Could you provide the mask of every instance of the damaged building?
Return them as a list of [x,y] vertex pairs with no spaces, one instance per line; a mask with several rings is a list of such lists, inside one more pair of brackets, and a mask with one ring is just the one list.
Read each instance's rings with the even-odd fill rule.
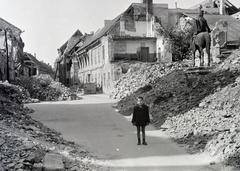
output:
[[96,83],[98,87],[102,88],[104,93],[109,93],[113,87],[113,82],[118,80],[122,73],[126,72],[126,64],[133,62],[155,62],[172,63],[172,58],[171,53],[167,54],[165,46],[167,45],[166,40],[164,43],[163,37],[156,33],[155,28],[156,25],[167,27],[171,24],[170,19],[174,20],[174,18],[169,17],[168,4],[153,4],[152,0],[151,0],[140,3],[134,3],[125,11],[114,19],[112,20],[105,20],[103,28],[87,38],[87,39],[79,43],[79,47],[77,49],[74,57],[79,66],[78,73],[78,78],[81,83]]
[[58,50],[58,57],[56,61],[55,62],[55,79],[60,82],[67,86],[69,86],[72,84],[71,77],[71,67],[73,63],[72,61],[74,60],[73,58],[73,54],[75,51],[76,45],[82,40],[83,36],[83,35],[78,29],[69,39],[69,40],[64,43]]
[[[194,19],[197,17],[199,5],[202,5],[207,14],[206,16],[209,21],[211,26],[214,27],[215,23],[224,18],[236,20],[229,15],[239,12],[239,9],[227,1],[207,0],[189,9],[181,9],[177,8],[173,9],[169,9],[167,4],[163,4],[155,3],[151,0],[144,0],[140,3],[134,3],[130,5],[128,9],[114,19],[104,21],[104,27],[94,33],[84,35],[75,33],[59,50],[59,58],[57,62],[56,78],[66,85],[94,83],[106,93],[110,93],[114,82],[118,80],[122,74],[127,72],[130,63],[143,62],[153,62],[172,63],[171,44],[168,39],[158,31],[186,24],[185,19],[190,18]],[[230,37],[235,36],[237,31],[229,33]],[[236,22],[234,27],[228,27],[235,29]],[[231,21],[232,24],[236,21]]]
[[8,80],[10,81],[15,80],[15,77],[18,76],[18,71],[16,67],[18,63],[21,63],[23,52],[24,44],[21,38],[21,35],[22,31],[18,28],[12,24],[1,18],[0,19],[0,80],[3,81]]
[[19,70],[20,70],[19,74],[20,76],[24,76],[29,77],[43,74],[47,74],[53,77],[54,73],[52,68],[51,66],[47,64],[42,61],[39,61],[36,56],[36,54],[33,55],[29,53],[25,52],[24,53],[23,58],[23,62]]
[[51,66],[43,62],[38,60],[36,57],[29,53],[24,52],[24,42],[23,42],[21,37],[22,31],[18,28],[12,24],[1,18],[0,19],[0,81],[13,81],[18,77],[28,77],[40,74],[48,74],[53,76],[53,71]]

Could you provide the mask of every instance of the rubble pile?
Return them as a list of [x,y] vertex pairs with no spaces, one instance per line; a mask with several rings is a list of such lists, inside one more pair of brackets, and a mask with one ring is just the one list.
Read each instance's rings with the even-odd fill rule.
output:
[[228,162],[226,163],[240,167],[240,157],[239,153],[240,149],[240,134],[239,136],[240,128],[240,118],[239,114],[240,110],[240,101],[239,97],[240,93],[240,77],[238,77],[235,82],[214,93],[207,97],[202,100],[198,107],[192,109],[184,114],[171,117],[168,118],[163,126],[169,127],[168,132],[177,140],[188,144],[190,148],[197,150],[201,149],[210,152],[211,155],[217,155]]
[[18,85],[19,85],[24,88],[28,91],[32,99],[38,99],[41,101],[50,101],[67,100],[69,97],[71,93],[70,94],[70,89],[66,87],[60,83],[53,80],[51,76],[46,74],[42,74],[42,75],[31,77],[25,77],[20,79],[15,83]]
[[137,63],[130,65],[130,66],[127,73],[122,76],[118,81],[114,83],[114,87],[112,93],[111,92],[111,97],[117,99],[121,99],[125,97],[130,95],[139,89],[147,84],[154,84],[155,79],[167,74],[168,73],[174,70],[181,68],[185,66],[186,67],[187,65],[179,63],[167,64],[168,65],[156,63]]
[[20,90],[18,90],[16,86],[6,83],[1,83],[0,86],[0,133],[0,170],[14,170],[18,171],[29,170],[41,170],[44,166],[44,159],[47,153],[56,153],[61,157],[64,164],[64,168],[65,170],[69,169],[70,171],[73,168],[81,170],[96,170],[97,166],[93,165],[94,161],[92,156],[86,151],[81,147],[65,140],[61,137],[59,133],[46,127],[41,123],[32,119],[29,115],[33,110],[24,107],[22,102],[23,98]]
[[[153,116],[153,123],[158,127],[167,128],[167,132],[179,143],[186,144],[189,152],[209,151],[211,155],[217,155],[228,164],[240,167],[240,134],[240,118],[239,114],[240,110],[240,102],[239,98],[240,92],[240,51],[235,51],[231,56],[222,63],[211,70],[211,72],[207,74],[195,73],[189,73],[182,69],[178,69],[171,72],[156,79],[155,78],[154,84],[146,84],[131,94],[122,99],[118,102],[117,107],[122,114],[127,115],[131,114],[137,96],[143,96],[146,102],[150,107],[150,112]],[[134,76],[139,78],[139,76]]]

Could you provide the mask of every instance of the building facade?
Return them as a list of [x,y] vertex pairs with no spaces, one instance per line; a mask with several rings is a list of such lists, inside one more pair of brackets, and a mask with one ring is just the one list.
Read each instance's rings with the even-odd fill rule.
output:
[[23,56],[23,52],[24,44],[21,38],[21,35],[22,31],[18,28],[5,20],[1,18],[0,19],[0,69],[0,80],[3,81],[7,80],[11,81],[16,79],[14,78],[19,74],[17,66],[20,65]]
[[[143,0],[142,3],[134,3],[130,5],[128,9],[112,20],[104,20],[104,27],[92,34],[86,34],[78,39],[78,43],[73,46],[67,54],[64,50],[60,50],[60,56],[66,55],[60,59],[61,63],[58,68],[60,75],[59,80],[63,83],[67,81],[69,85],[74,84],[94,83],[106,93],[110,93],[115,80],[116,82],[126,70],[129,63],[136,62],[151,62],[172,63],[171,42],[163,33],[164,30],[178,26],[182,24],[185,28],[186,20],[185,22],[186,17],[194,19],[199,15],[199,6],[200,4],[207,13],[206,17],[211,25],[211,18],[215,17],[213,21],[214,25],[218,20],[224,18],[220,14],[225,11],[229,15],[238,11],[239,10],[228,1],[219,4],[215,1],[207,0],[190,9],[169,9],[167,4],[157,4],[150,0]],[[61,47],[60,49],[65,49]]]
[[79,46],[76,51],[73,58],[74,58],[72,66],[76,67],[79,66],[77,75],[80,83],[96,83],[98,87],[102,88],[104,93],[110,93],[114,82],[118,80],[124,71],[122,65],[120,65],[123,61],[128,62],[134,61],[143,62],[155,62],[159,61],[167,63],[172,62],[172,57],[170,53],[167,56],[162,54],[166,54],[164,46],[165,46],[164,38],[154,30],[157,25],[166,27],[169,25],[168,10],[168,4],[153,4],[151,0],[140,3],[133,3],[128,9],[113,20],[106,20],[103,28],[85,40],[79,43]]

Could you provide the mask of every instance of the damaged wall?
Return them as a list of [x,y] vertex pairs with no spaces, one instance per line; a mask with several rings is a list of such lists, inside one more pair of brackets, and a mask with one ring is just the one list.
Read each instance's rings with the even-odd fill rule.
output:
[[[143,39],[145,40],[118,40],[114,41],[114,61],[123,60],[135,60],[152,62],[155,61],[156,57],[156,41],[155,39],[149,40]],[[143,50],[144,48],[144,54],[142,54],[143,57],[141,58],[141,54]]]

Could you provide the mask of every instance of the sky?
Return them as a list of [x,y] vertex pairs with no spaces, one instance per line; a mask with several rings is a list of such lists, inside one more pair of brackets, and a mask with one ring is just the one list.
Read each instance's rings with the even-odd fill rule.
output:
[[[36,53],[38,59],[43,61],[52,65],[57,57],[57,49],[69,39],[74,32],[78,29],[83,33],[89,33],[103,27],[104,21],[106,19],[112,19],[127,9],[130,4],[134,2],[139,2],[142,0],[0,0],[0,17],[13,24],[24,31],[21,36],[25,44],[24,51],[32,54]],[[188,8],[200,2],[195,0],[152,0],[156,3],[168,3],[170,8],[175,8],[175,2],[177,2],[179,8]],[[235,6],[240,7],[240,0],[230,0]]]

